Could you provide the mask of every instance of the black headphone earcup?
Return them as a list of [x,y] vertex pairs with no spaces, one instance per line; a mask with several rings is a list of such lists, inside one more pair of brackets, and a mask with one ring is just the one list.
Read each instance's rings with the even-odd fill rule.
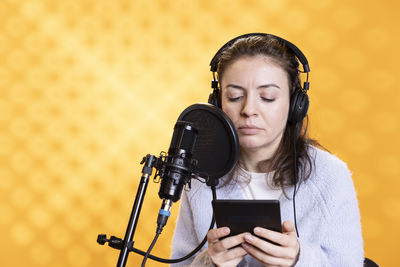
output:
[[309,99],[307,94],[302,90],[295,90],[290,99],[290,104],[288,117],[288,121],[291,123],[296,123],[301,121],[307,114],[309,106]]
[[212,93],[211,92],[208,99],[208,103],[213,105],[219,108],[222,108],[221,99],[220,90],[218,89],[214,89]]

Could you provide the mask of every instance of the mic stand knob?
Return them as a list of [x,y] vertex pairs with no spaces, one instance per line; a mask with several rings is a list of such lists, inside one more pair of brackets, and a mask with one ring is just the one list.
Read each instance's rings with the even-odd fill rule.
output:
[[113,248],[116,249],[121,250],[123,247],[123,240],[117,237],[113,236],[109,237],[111,238],[109,239],[108,240],[106,234],[99,234],[97,240],[97,242],[101,245],[103,245],[108,242],[108,245]]

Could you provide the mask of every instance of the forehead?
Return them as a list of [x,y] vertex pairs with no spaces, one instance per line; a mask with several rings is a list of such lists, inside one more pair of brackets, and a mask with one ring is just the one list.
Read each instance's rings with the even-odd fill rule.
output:
[[251,81],[256,82],[265,82],[286,83],[287,85],[288,79],[288,75],[284,68],[280,66],[277,61],[269,57],[261,55],[256,56],[244,56],[240,57],[227,66],[220,80],[222,83],[227,82],[237,82],[239,83]]

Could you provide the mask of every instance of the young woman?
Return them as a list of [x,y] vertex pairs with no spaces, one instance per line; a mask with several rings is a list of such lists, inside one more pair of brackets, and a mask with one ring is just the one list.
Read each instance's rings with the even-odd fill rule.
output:
[[[219,199],[279,199],[281,208],[282,224],[282,233],[256,227],[252,233],[244,233],[234,236],[223,238],[229,234],[229,228],[225,227],[208,230],[212,215],[211,201],[212,197],[211,190],[204,184],[193,179],[191,190],[183,192],[180,209],[172,246],[172,257],[177,258],[187,254],[198,245],[207,232],[207,246],[193,258],[182,263],[182,265],[205,266],[363,266],[363,244],[357,199],[350,173],[345,163],[330,153],[320,149],[317,142],[307,137],[307,127],[303,123],[303,118],[293,120],[291,102],[295,93],[303,90],[300,85],[298,54],[288,42],[276,36],[265,34],[250,34],[237,39],[221,51],[218,57],[217,73],[220,87],[220,98],[222,109],[232,121],[238,134],[240,146],[240,152],[238,164],[231,173],[222,178],[216,193]],[[276,244],[264,240],[259,237],[269,240]]]

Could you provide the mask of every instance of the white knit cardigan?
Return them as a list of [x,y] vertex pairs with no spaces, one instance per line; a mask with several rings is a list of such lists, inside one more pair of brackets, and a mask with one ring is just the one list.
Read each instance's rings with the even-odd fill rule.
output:
[[[359,210],[356,194],[351,176],[346,164],[330,153],[311,147],[308,152],[315,161],[315,165],[309,179],[300,186],[296,195],[296,215],[299,234],[300,254],[296,266],[300,267],[321,266],[363,266],[363,259],[364,255]],[[200,243],[206,234],[212,217],[212,209],[211,204],[212,196],[211,189],[204,184],[196,180],[192,180],[192,189],[183,193],[180,204],[180,209],[173,239],[171,258],[178,258],[187,254]],[[213,266],[206,252],[207,243],[198,254],[190,259],[171,266]],[[217,189],[217,198],[224,199],[243,199],[242,191],[238,185],[229,185]],[[282,221],[290,220],[294,221],[293,202],[283,195],[280,199]],[[238,266],[263,266],[248,254]],[[286,189],[287,196],[292,196],[294,187],[290,187]]]

